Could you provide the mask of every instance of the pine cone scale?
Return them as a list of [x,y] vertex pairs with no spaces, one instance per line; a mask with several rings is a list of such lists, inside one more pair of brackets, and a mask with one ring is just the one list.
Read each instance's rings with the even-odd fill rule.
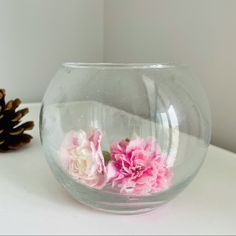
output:
[[22,146],[30,142],[33,137],[31,135],[27,134],[22,134],[16,138],[11,144],[12,145],[7,146],[10,147],[8,148],[13,150],[17,149]]
[[5,96],[5,90],[4,89],[0,89],[0,99],[4,98]]
[[14,118],[10,119],[14,122],[18,121],[29,112],[29,109],[27,108],[23,108],[25,109],[22,109],[16,112]]
[[9,100],[11,101],[8,101],[5,107],[5,111],[9,111],[13,109],[13,100]]
[[17,135],[18,135],[24,132],[24,128],[22,127],[18,127],[20,128],[16,128],[12,131],[8,133],[12,136]]
[[21,104],[21,100],[17,98],[17,100],[16,98],[13,102],[13,106],[15,109]]
[[17,112],[15,117],[12,119],[10,120],[14,122],[15,122],[21,119],[22,118],[22,114],[19,112]]

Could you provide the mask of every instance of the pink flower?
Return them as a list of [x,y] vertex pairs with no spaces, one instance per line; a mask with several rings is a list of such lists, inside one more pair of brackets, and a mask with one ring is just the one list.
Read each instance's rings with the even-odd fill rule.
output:
[[81,130],[77,132],[73,131],[69,132],[65,137],[60,152],[61,161],[64,168],[69,175],[75,180],[90,187],[100,189],[104,187],[107,181],[107,175],[103,157],[100,145],[102,136],[101,132],[97,129],[93,129],[88,136],[84,131]]
[[147,195],[151,193],[161,192],[169,188],[171,182],[172,176],[172,172],[167,166],[166,162],[167,158],[159,153],[159,149],[155,139],[151,138],[145,141],[146,140],[139,138],[130,141],[126,140],[121,140],[123,141],[113,143],[111,146],[111,160],[108,165],[108,177],[113,186],[116,186],[121,189],[120,192],[125,194],[138,195]]

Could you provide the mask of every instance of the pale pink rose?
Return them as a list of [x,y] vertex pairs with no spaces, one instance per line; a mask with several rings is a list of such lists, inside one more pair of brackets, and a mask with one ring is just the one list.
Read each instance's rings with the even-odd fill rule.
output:
[[120,188],[120,192],[124,194],[139,195],[147,195],[153,193],[161,192],[169,188],[171,182],[172,176],[172,171],[167,166],[167,158],[160,154],[158,146],[154,138],[151,138],[146,140],[139,138],[130,141],[126,140],[121,140],[123,141],[113,143],[111,146],[111,160],[108,165],[108,177],[113,186]]
[[107,181],[107,176],[105,164],[100,145],[102,136],[101,132],[97,129],[93,129],[88,136],[83,130],[77,132],[71,131],[67,133],[63,142],[60,152],[60,156],[63,167],[70,176],[75,180],[90,187],[100,189],[104,187]]

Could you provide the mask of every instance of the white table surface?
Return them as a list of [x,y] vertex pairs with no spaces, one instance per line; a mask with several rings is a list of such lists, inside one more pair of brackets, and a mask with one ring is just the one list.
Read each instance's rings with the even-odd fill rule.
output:
[[214,146],[210,146],[207,158],[202,168],[197,176],[191,184],[180,194],[172,201],[152,212],[145,215],[134,215],[130,216],[114,215],[100,212],[86,207],[77,202],[69,196],[65,190],[58,184],[46,163],[40,144],[38,132],[38,122],[39,104],[30,104],[30,114],[27,115],[27,119],[33,119],[37,125],[32,133],[34,138],[31,144],[21,150],[14,152],[0,154],[0,234],[236,234],[236,154],[230,152]]

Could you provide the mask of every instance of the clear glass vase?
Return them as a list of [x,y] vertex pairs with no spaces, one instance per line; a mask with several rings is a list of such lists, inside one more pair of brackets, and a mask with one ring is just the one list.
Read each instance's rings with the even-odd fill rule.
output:
[[58,180],[73,197],[84,204],[98,209],[115,213],[130,214],[147,212],[172,199],[190,183],[203,163],[210,140],[211,130],[210,112],[208,102],[204,92],[198,82],[194,80],[186,67],[173,65],[161,64],[101,64],[65,63],[58,71],[49,86],[43,100],[40,117],[40,132],[43,148],[49,165]]

